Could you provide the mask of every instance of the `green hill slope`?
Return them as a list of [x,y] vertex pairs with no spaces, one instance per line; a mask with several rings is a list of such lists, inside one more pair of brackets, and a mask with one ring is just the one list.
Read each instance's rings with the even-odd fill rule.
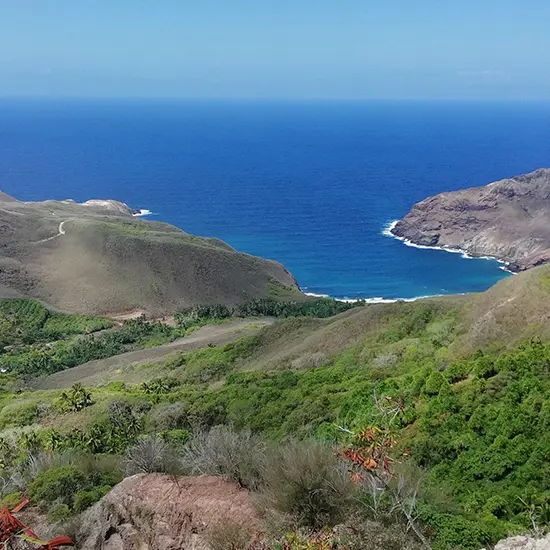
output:
[[[136,365],[119,363],[90,378],[84,370],[63,371],[70,383],[85,381],[87,388],[31,390],[5,374],[0,413],[0,457],[7,468],[17,469],[22,457],[10,455],[13,441],[47,452],[65,453],[77,450],[119,455],[145,434],[159,434],[167,441],[184,440],[193,432],[222,424],[241,430],[250,430],[274,441],[313,438],[337,445],[345,444],[348,432],[376,426],[382,421],[377,401],[400,403],[401,411],[393,427],[396,454],[407,449],[408,458],[400,458],[395,466],[407,476],[407,483],[419,483],[417,519],[436,550],[479,550],[508,535],[529,530],[533,524],[550,529],[550,337],[547,320],[550,309],[550,266],[542,266],[502,281],[484,293],[358,307],[326,319],[298,317],[283,318],[253,334],[226,345],[185,351],[154,363]],[[83,406],[64,406],[64,402],[90,392]],[[131,420],[132,432],[119,422],[121,410]]]

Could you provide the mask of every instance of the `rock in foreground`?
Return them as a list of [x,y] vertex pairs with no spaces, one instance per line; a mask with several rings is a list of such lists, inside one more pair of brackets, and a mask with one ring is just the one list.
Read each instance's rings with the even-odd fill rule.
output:
[[486,186],[439,194],[417,203],[405,217],[397,223],[391,231],[393,235],[419,245],[459,249],[473,256],[491,256],[509,263],[511,270],[521,271],[550,261],[550,169],[539,169],[532,173],[498,181]]
[[261,525],[252,503],[249,493],[232,482],[215,477],[174,477],[157,474],[133,476],[124,480],[82,516],[78,547],[83,550],[206,550],[208,547],[204,540],[204,534],[215,525],[227,520],[242,525],[252,531]]
[[550,550],[550,535],[543,538],[536,539],[530,536],[518,536],[509,538],[501,541],[496,545],[494,550]]

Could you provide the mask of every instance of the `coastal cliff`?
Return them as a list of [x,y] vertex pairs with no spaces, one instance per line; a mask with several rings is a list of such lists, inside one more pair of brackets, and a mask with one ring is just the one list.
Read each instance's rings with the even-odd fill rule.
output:
[[474,257],[489,256],[506,262],[510,271],[520,271],[550,262],[550,169],[539,169],[531,173],[497,181],[482,187],[475,187],[453,192],[442,193],[428,198],[414,205],[409,213],[389,230],[392,235],[418,245],[448,249],[461,250]]

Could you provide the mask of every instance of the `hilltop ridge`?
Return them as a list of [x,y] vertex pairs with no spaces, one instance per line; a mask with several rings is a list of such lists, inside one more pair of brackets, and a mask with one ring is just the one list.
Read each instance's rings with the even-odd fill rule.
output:
[[138,309],[158,316],[198,304],[211,303],[235,304],[268,295],[270,283],[280,284],[291,294],[299,291],[294,278],[282,264],[238,252],[221,240],[194,236],[168,224],[137,219],[128,205],[115,200],[93,200],[80,204],[72,200],[35,202],[22,202],[0,192],[0,297],[22,296],[38,298],[61,310],[99,314],[118,313]]

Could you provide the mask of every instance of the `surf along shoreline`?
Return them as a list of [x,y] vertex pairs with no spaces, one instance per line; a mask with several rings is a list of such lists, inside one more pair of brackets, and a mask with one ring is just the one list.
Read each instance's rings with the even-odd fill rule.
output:
[[[474,256],[461,249],[447,247],[418,245],[407,239],[394,234],[393,231],[399,220],[394,220],[386,224],[382,231],[383,235],[401,241],[404,245],[420,249],[439,250],[450,253],[459,254],[465,259],[480,260],[491,260],[496,261],[501,264],[498,268],[513,275],[518,274],[508,268],[509,263],[497,257],[487,256]],[[440,294],[426,295],[409,298],[386,298],[382,297],[362,298],[334,298],[329,295],[310,292],[306,292],[302,289],[303,293],[308,296],[320,298],[331,298],[337,301],[349,303],[362,302],[369,304],[378,304],[402,302],[412,302],[423,299],[429,298],[446,296],[448,294]],[[468,294],[465,292],[456,295],[463,295]]]
[[501,264],[498,268],[511,274],[515,274],[517,273],[509,269],[509,262],[495,256],[475,256],[470,254],[464,250],[459,248],[454,248],[442,246],[437,246],[419,245],[403,237],[397,235],[393,233],[393,230],[399,221],[400,220],[395,220],[388,223],[384,228],[382,232],[383,235],[397,239],[407,246],[408,246],[420,249],[439,250],[450,253],[460,254],[464,259],[483,260],[491,260],[496,261]]
[[[419,245],[414,243],[406,238],[395,235],[393,231],[399,220],[394,220],[386,224],[382,230],[382,234],[400,241],[407,246],[420,249],[424,249],[439,250],[450,253],[458,253],[465,259],[495,260],[501,264],[498,268],[511,274],[517,274],[508,268],[509,263],[496,257],[486,256],[472,256],[463,250],[453,248],[434,246]],[[307,296],[318,298],[330,298],[340,302],[349,303],[363,302],[367,304],[384,304],[400,302],[412,302],[423,299],[445,296],[447,294],[439,294],[425,295],[409,298],[386,298],[382,297],[360,298],[338,298],[325,294],[306,292],[303,288],[299,289]],[[154,213],[147,209],[136,209],[131,213],[135,217],[142,217],[149,216]],[[456,295],[464,295],[468,293],[459,293]]]

